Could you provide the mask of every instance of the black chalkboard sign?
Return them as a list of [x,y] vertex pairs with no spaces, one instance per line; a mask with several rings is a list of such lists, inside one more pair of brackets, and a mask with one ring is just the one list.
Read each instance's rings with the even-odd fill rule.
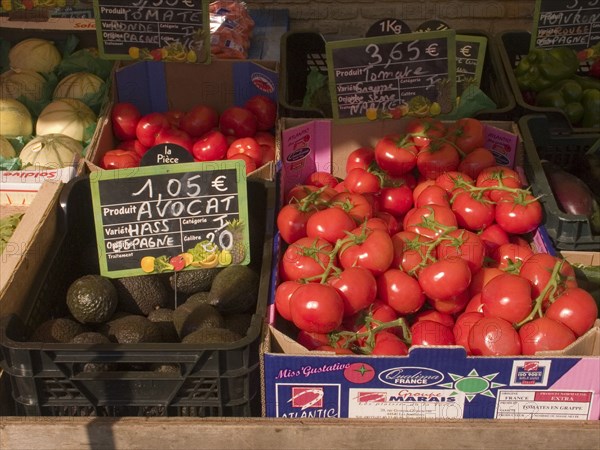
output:
[[233,263],[248,264],[250,260],[249,247],[247,194],[244,162],[237,160],[202,163],[169,164],[129,169],[96,171],[90,175],[90,181],[101,274],[110,277],[120,277],[162,272],[226,266]]
[[560,47],[568,47],[577,51],[589,48],[600,42],[600,0],[536,0],[534,16],[534,28],[530,45],[531,48],[541,47],[545,48]]
[[457,95],[460,96],[469,85],[480,86],[487,46],[487,40],[486,36],[456,35],[456,69]]
[[425,33],[415,33],[326,42],[326,53],[334,119],[338,121],[355,122],[370,120],[383,117],[397,117],[405,115],[434,115],[451,112],[455,103],[456,94],[455,75],[456,71],[455,34],[453,30]]
[[210,62],[210,41],[208,0],[94,0],[94,9],[98,46],[103,59],[123,59],[188,62]]

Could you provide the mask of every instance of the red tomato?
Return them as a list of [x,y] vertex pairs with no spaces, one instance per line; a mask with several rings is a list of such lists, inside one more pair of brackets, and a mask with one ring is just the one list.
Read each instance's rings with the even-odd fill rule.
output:
[[377,294],[380,299],[392,307],[398,314],[403,315],[412,314],[421,309],[425,302],[425,296],[417,280],[401,270],[390,268],[377,278]]
[[413,207],[413,200],[412,191],[406,184],[398,187],[385,187],[380,190],[379,203],[380,210],[388,213],[395,217],[402,217]]
[[105,169],[118,169],[138,167],[140,163],[140,157],[135,151],[131,150],[114,149],[106,152],[102,158],[101,166]]
[[444,173],[440,175],[435,179],[435,183],[443,188],[450,194],[456,189],[460,187],[465,183],[470,185],[474,185],[475,181],[468,175],[458,171],[450,171]]
[[458,167],[459,171],[464,173],[475,179],[483,169],[497,165],[494,154],[488,149],[484,147],[478,147],[464,157]]
[[467,262],[463,259],[459,257],[448,257],[448,258],[436,261],[420,270],[418,277],[419,284],[428,298],[438,300],[451,299],[465,292],[468,288],[471,281],[471,274]]
[[310,283],[299,286],[293,293],[290,298],[290,310],[293,323],[301,330],[320,333],[328,333],[333,331],[341,325],[344,311],[344,305],[342,299],[336,289],[329,285],[317,283]]
[[522,321],[532,312],[533,306],[531,294],[531,285],[529,281],[521,276],[508,273],[505,273],[492,279],[482,288],[481,295],[481,299],[483,307],[483,314],[487,317],[491,316],[503,318],[509,322],[516,324]]
[[416,205],[417,200],[420,195],[426,188],[430,186],[435,185],[435,180],[423,179],[413,188],[413,203]]
[[469,344],[469,335],[470,331],[476,323],[484,317],[481,312],[471,311],[473,312],[464,312],[458,316],[452,329],[455,339],[457,345],[463,346],[466,350],[468,355],[472,354]]
[[286,320],[291,321],[290,302],[291,295],[295,292],[296,289],[302,285],[300,282],[294,281],[288,280],[290,281],[284,281],[278,285],[275,291],[274,301],[277,312]]
[[331,199],[331,205],[334,207],[340,208],[349,213],[356,223],[362,223],[373,216],[373,207],[367,198],[367,197],[361,194],[355,194],[348,192],[344,192],[338,193]]
[[456,227],[457,229],[457,220],[451,209],[440,205],[429,205],[417,208],[414,208],[407,212],[403,220],[403,229],[407,231],[411,231],[429,238],[434,239]]
[[541,317],[525,324],[519,330],[519,336],[521,340],[522,355],[533,355],[537,352],[544,351],[562,350],[576,340],[576,336],[573,331],[563,324],[547,317]]
[[245,164],[245,168],[246,174],[247,175],[256,170],[257,168],[256,161],[247,155],[242,153],[232,154],[229,158],[226,159],[231,160],[243,160]]
[[476,231],[482,230],[489,227],[495,221],[495,205],[483,196],[478,195],[467,191],[463,191],[455,194],[452,200],[451,208],[457,219],[458,225],[469,230]]
[[185,114],[185,112],[178,110],[169,110],[163,113],[169,122],[172,127],[180,128],[181,119],[182,119]]
[[400,268],[410,274],[418,274],[421,268],[433,261],[435,252],[429,250],[430,246],[426,244],[431,243],[431,239],[410,231],[401,231],[391,236],[394,253],[392,264],[393,267]]
[[509,234],[523,234],[531,232],[537,229],[542,221],[542,208],[540,202],[530,194],[520,195],[522,194],[513,195],[515,194],[504,193],[497,201],[495,211],[495,222],[499,225]]
[[469,294],[468,289],[456,295],[455,295],[448,298],[440,299],[429,298],[428,301],[431,306],[437,311],[443,313],[450,314],[454,315],[463,312],[469,302],[470,298]]
[[[575,276],[575,271],[568,261],[559,258],[545,253],[537,253],[529,257],[523,264],[519,272],[520,276],[529,280],[532,286],[532,294],[533,298],[538,298],[549,283],[556,283],[557,293],[559,293],[566,288],[577,287],[577,282]],[[558,279],[552,279],[551,275],[556,264],[560,264],[560,268],[558,274]],[[547,292],[543,300],[545,301],[549,299],[552,292]]]
[[344,181],[345,182],[345,186],[349,192],[361,194],[368,193],[375,193],[379,191],[380,187],[380,179],[375,175],[362,168],[357,167],[349,171]]
[[345,237],[347,232],[351,231],[357,226],[350,215],[340,208],[328,208],[317,211],[310,215],[306,224],[306,233],[308,237],[314,238],[316,237],[324,239],[330,243],[335,244],[337,240]]
[[281,238],[288,244],[290,244],[307,235],[306,229],[308,220],[315,211],[314,209],[303,209],[298,203],[292,203],[283,206],[278,213],[276,221]]
[[431,143],[428,147],[424,148],[418,153],[417,160],[417,167],[420,174],[424,177],[430,179],[436,179],[442,174],[449,171],[456,171],[460,162],[460,157],[456,148],[449,144],[436,141]]
[[378,140],[374,149],[375,159],[380,168],[393,177],[397,176],[401,176],[411,171],[416,166],[417,160],[417,154],[418,150],[416,146],[405,137],[398,134],[389,134]]
[[219,118],[219,127],[221,132],[226,135],[233,136],[237,138],[248,137],[252,137],[256,133],[258,124],[256,116],[249,110],[245,108],[235,106],[231,106],[223,111]]
[[165,128],[169,128],[170,124],[167,118],[161,113],[154,112],[143,116],[139,119],[136,128],[136,136],[140,143],[146,147],[151,147],[154,145],[157,135]]
[[482,147],[485,143],[485,133],[484,124],[476,118],[462,118],[457,120],[454,124],[450,125],[446,137],[461,149],[462,152],[466,154],[470,153],[478,147]]
[[312,185],[320,188],[325,186],[334,187],[337,185],[338,181],[331,173],[324,171],[317,171],[310,174],[304,181],[304,185]]
[[137,139],[133,139],[133,140],[124,141],[119,143],[116,147],[123,150],[131,150],[136,152],[140,157],[141,158],[145,153],[148,149],[148,147],[143,146]]
[[436,321],[447,327],[453,327],[455,322],[453,316],[449,314],[440,312],[433,309],[429,309],[427,310],[421,310],[414,316],[413,323],[424,320]]
[[432,346],[441,345],[455,345],[455,339],[451,328],[435,321],[424,320],[415,323],[410,327],[411,335],[411,344],[414,345]]
[[435,184],[436,181],[430,180],[433,184],[425,187],[420,193],[416,199],[415,204],[416,207],[420,207],[433,204],[436,204],[441,206],[450,207],[450,203],[449,199],[448,194],[441,186]]
[[379,211],[375,213],[375,218],[383,220],[387,227],[388,234],[392,235],[396,233],[401,230],[401,225],[397,218],[390,214],[384,211]]
[[346,160],[346,173],[348,173],[355,168],[359,168],[367,170],[375,158],[374,148],[370,147],[359,147],[351,152],[348,156]]
[[469,290],[471,296],[481,293],[483,288],[489,281],[497,276],[504,274],[505,272],[495,267],[482,267],[482,269],[477,272],[472,276],[472,280],[470,285]]
[[477,312],[482,313],[483,306],[481,303],[481,293],[478,293],[473,296],[469,301],[466,306],[463,312]]
[[296,185],[287,193],[286,200],[288,203],[297,202],[302,202],[317,209],[321,209],[328,208],[332,200],[338,193],[335,189],[328,187],[319,188],[311,185]]
[[136,139],[136,129],[138,122],[141,118],[141,114],[138,108],[134,104],[126,102],[115,103],[111,111],[111,120],[113,133],[117,139],[123,141]]
[[406,126],[405,131],[409,136],[413,143],[419,148],[423,148],[428,146],[432,139],[440,138],[444,136],[447,132],[445,124],[439,120],[431,118],[414,118],[409,121]]
[[276,149],[275,138],[273,134],[269,132],[265,131],[257,131],[254,137],[261,147],[263,156],[260,166],[264,165],[276,159]]
[[213,108],[207,105],[197,105],[185,113],[180,120],[179,127],[193,137],[201,137],[201,136],[217,127],[219,123],[219,119],[218,112]]
[[347,268],[355,266],[365,268],[369,270],[377,277],[384,272],[390,267],[394,255],[392,242],[391,238],[387,232],[377,229],[371,229],[364,227],[359,227],[353,231],[356,240],[343,244],[338,255],[340,263],[343,268]]
[[375,300],[377,292],[377,283],[375,278],[369,270],[359,267],[350,267],[338,273],[333,275],[328,278],[327,283],[337,289],[344,303],[344,316],[349,317],[370,306]]
[[485,256],[485,247],[479,236],[467,230],[461,229],[448,232],[436,248],[437,259],[444,259],[451,256],[458,256],[466,261],[472,274],[476,273],[482,268]]
[[320,281],[313,278],[322,276],[332,257],[331,253],[333,246],[324,239],[304,237],[297,240],[286,249],[283,255],[280,265],[280,269],[283,280],[290,280],[311,279],[314,281]]
[[365,222],[365,226],[372,229],[379,229],[385,231],[389,233],[388,225],[387,224],[383,219],[376,217],[372,217]]
[[[502,186],[512,188],[521,188],[522,184],[518,173],[510,168],[503,166],[492,166],[482,170],[477,177],[475,183],[477,187],[494,188],[492,187]],[[499,196],[505,193],[506,191],[491,189],[485,193],[492,201],[497,201]]]
[[224,159],[227,153],[228,145],[226,137],[219,130],[211,130],[203,135],[194,142],[192,149],[192,153],[196,161],[202,162],[205,161],[215,161]]
[[526,259],[533,255],[533,250],[528,246],[524,246],[512,243],[507,243],[498,247],[494,253],[493,257],[497,263],[498,268],[505,271],[518,274],[523,263]]
[[154,143],[154,145],[164,144],[169,143],[178,145],[182,147],[188,151],[188,152],[192,153],[193,141],[191,137],[184,131],[179,129],[170,127],[171,128],[162,128],[156,136]]
[[264,95],[259,94],[252,97],[245,102],[244,107],[252,112],[256,116],[257,122],[257,130],[264,131],[274,129],[277,115],[277,104],[270,98]]
[[370,354],[373,355],[404,356],[408,355],[408,347],[400,338],[390,331],[383,330],[375,334],[375,344]]
[[492,224],[479,233],[480,238],[481,238],[486,248],[486,253],[488,257],[492,258],[498,247],[502,245],[510,242],[510,238],[507,232],[501,227],[497,224]]
[[545,312],[545,316],[565,325],[573,331],[578,338],[589,330],[593,326],[595,321],[598,316],[598,308],[594,299],[590,293],[580,288],[568,288],[557,297],[552,302]]
[[262,149],[260,145],[254,138],[250,137],[245,137],[243,138],[239,138],[233,141],[228,147],[226,155],[226,159],[231,159],[231,156],[238,154],[243,154],[249,157],[254,161],[257,166],[261,163],[263,158]]
[[473,356],[515,356],[521,354],[521,341],[517,332],[510,322],[498,317],[484,317],[475,323],[471,328],[469,332],[468,345]]
[[[296,336],[296,342],[303,346],[309,350],[315,350],[323,348],[325,346],[330,346],[329,335],[326,333],[322,333],[308,332],[304,330],[299,330]],[[334,351],[333,347],[331,347],[331,351]],[[291,317],[289,320],[291,321]]]

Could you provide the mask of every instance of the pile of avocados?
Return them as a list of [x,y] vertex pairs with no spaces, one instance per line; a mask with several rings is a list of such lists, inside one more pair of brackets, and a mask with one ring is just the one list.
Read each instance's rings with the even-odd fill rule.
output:
[[257,304],[260,276],[254,269],[244,265],[232,265],[222,268],[200,269],[162,274],[144,275],[113,279],[94,274],[83,275],[70,284],[65,299],[68,315],[48,320],[40,324],[28,338],[31,342],[102,344],[176,343],[217,345],[233,343],[244,338],[249,328]]

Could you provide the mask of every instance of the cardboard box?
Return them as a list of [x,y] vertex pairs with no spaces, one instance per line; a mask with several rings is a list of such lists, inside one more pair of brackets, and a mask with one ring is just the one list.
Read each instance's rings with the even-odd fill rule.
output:
[[44,181],[30,206],[12,206],[0,205],[0,215],[4,216],[19,212],[25,213],[0,257],[0,317],[21,310],[31,290],[35,288],[40,271],[54,241],[59,223],[59,197],[63,186],[61,182]]
[[[200,103],[213,107],[220,113],[230,106],[236,105],[241,106],[251,97],[258,94],[266,95],[277,101],[278,66],[276,61],[248,61],[216,60],[207,65],[199,64],[171,63],[146,61],[120,65],[116,70],[113,97],[113,102],[129,102],[135,104],[144,115],[153,112],[164,112],[172,109],[187,111]],[[116,147],[117,141],[113,135],[109,111],[99,125],[100,133],[92,154],[86,157],[94,165],[98,166],[105,152]],[[269,180],[274,179],[274,164],[266,164],[249,175]]]
[[[427,420],[480,419],[512,419],[593,420],[600,418],[600,321],[587,333],[562,352],[547,352],[533,356],[495,357],[468,357],[464,348],[457,346],[435,347],[412,347],[406,357],[346,355],[309,351],[293,339],[293,326],[277,316],[272,304],[263,346],[263,412],[266,417],[297,418],[374,418]],[[335,175],[343,176],[345,158],[354,148],[372,144],[385,133],[403,131],[404,121],[378,121],[370,123],[347,125],[335,124],[327,120],[281,119],[282,191],[302,179],[302,171],[329,170]],[[514,132],[516,124],[509,122],[488,122],[495,129]],[[521,143],[517,136],[515,151],[508,159],[518,160],[522,155]],[[539,248],[546,248],[548,241],[538,232]],[[273,287],[278,283],[275,269]]]

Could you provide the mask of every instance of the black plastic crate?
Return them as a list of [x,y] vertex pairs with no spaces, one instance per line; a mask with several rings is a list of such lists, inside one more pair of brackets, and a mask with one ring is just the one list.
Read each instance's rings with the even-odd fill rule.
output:
[[[599,128],[571,127],[566,115],[558,108],[541,107],[527,103],[524,98],[518,85],[517,80],[514,74],[514,70],[522,58],[528,54],[530,47],[531,33],[527,31],[507,31],[500,34],[495,37],[496,43],[511,91],[516,103],[513,120],[517,121],[521,116],[528,114],[544,114],[548,117],[552,131],[569,134],[573,131],[585,133],[598,133]],[[586,65],[581,65],[578,75],[584,75],[587,67]]]
[[598,251],[600,247],[600,235],[593,233],[589,218],[583,215],[568,214],[561,211],[553,194],[548,180],[541,164],[541,160],[547,160],[568,171],[581,167],[586,152],[589,148],[600,140],[600,132],[592,133],[576,133],[566,134],[552,133],[550,120],[544,115],[525,115],[519,120],[518,125],[522,136],[525,153],[525,160],[524,169],[534,195],[540,198],[544,212],[543,223],[552,242],[557,250],[581,250]]
[[[260,382],[259,349],[269,293],[272,256],[275,197],[274,182],[248,179],[249,225],[252,266],[260,271],[261,275],[257,307],[246,336],[242,340],[226,345],[201,345],[174,343],[116,344],[97,345],[36,343],[24,341],[31,331],[45,320],[66,315],[66,292],[71,282],[84,274],[99,273],[89,179],[84,175],[69,182],[61,195],[61,203],[65,212],[63,224],[45,265],[47,272],[39,274],[39,285],[34,289],[21,315],[12,314],[0,319],[0,364],[10,382],[17,415],[38,416],[148,416],[247,417],[260,415]],[[91,363],[110,364],[110,368],[92,372],[82,370],[84,364]],[[155,364],[176,365],[176,373],[154,372]]]
[[[303,100],[306,89],[307,76],[312,69],[318,70],[321,74],[327,75],[327,66],[325,45],[327,40],[322,34],[309,31],[291,31],[284,34],[281,39],[280,62],[280,80],[279,91],[280,115],[284,117],[301,118],[331,118],[332,115],[321,110],[302,107]],[[495,41],[485,32],[478,30],[458,30],[457,33],[488,37],[487,48],[481,80],[481,90],[496,103],[496,109],[482,110],[474,116],[481,120],[513,120],[516,103],[506,76]]]

